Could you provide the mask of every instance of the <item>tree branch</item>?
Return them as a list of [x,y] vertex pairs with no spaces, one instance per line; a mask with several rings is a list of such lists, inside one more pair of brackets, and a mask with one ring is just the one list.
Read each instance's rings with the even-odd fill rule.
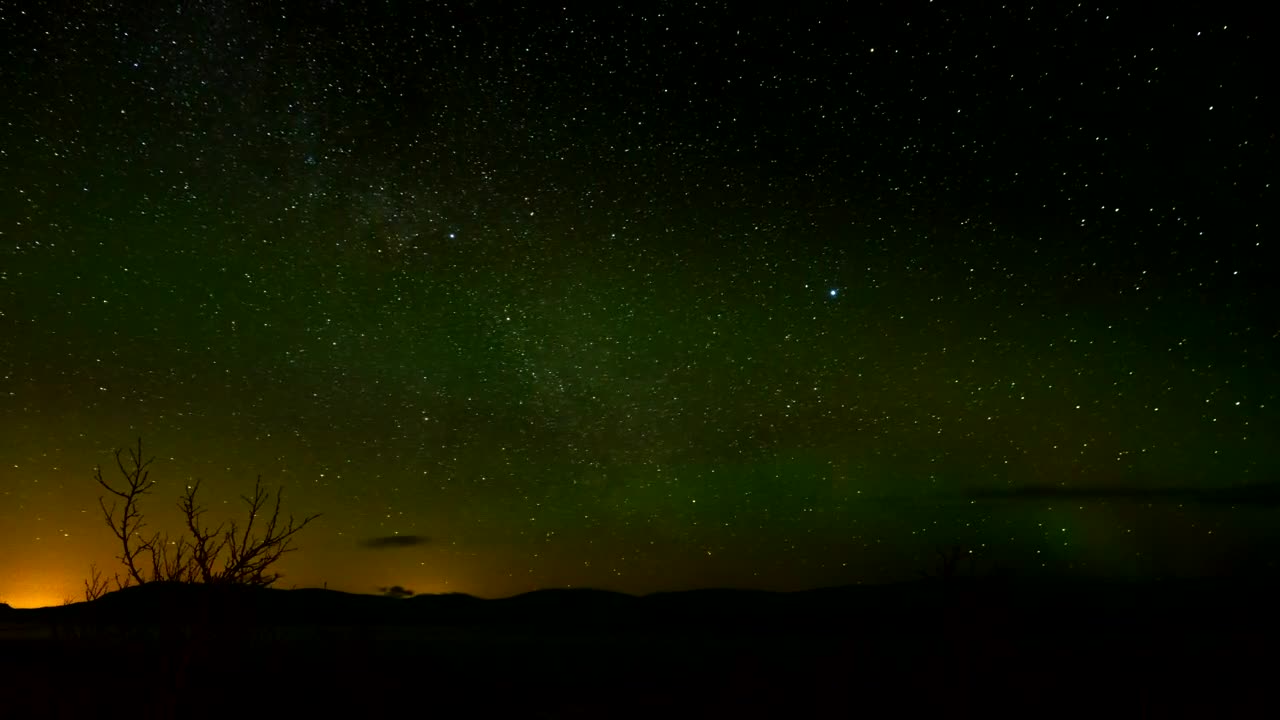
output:
[[[116,463],[124,483],[116,486],[104,480],[100,466],[95,467],[94,477],[99,485],[116,498],[109,507],[101,495],[99,503],[104,519],[120,544],[124,574],[115,576],[116,589],[156,581],[219,583],[269,586],[282,576],[269,570],[285,553],[293,551],[293,536],[321,515],[313,514],[296,521],[291,514],[285,523],[281,522],[282,489],[277,491],[270,516],[258,521],[272,495],[257,476],[252,496],[241,496],[249,511],[242,529],[235,521],[219,523],[216,527],[206,528],[201,521],[206,509],[198,503],[199,479],[177,501],[191,539],[182,534],[172,542],[167,534],[156,533],[144,540],[141,531],[147,527],[140,508],[140,499],[154,487],[148,469],[154,458],[144,460],[140,438],[136,448],[129,448],[127,464],[122,450],[115,450]],[[107,584],[96,567],[91,566],[92,578],[85,581],[87,598],[103,595]],[[143,553],[150,554],[150,578],[145,577],[140,566]],[[261,536],[255,535],[255,529],[263,531]]]
[[98,484],[114,495],[123,500],[123,506],[119,519],[116,518],[117,501],[108,508],[103,497],[99,497],[99,504],[107,524],[120,542],[122,554],[119,558],[126,568],[126,580],[141,584],[145,581],[138,567],[137,557],[144,552],[154,552],[156,537],[146,541],[140,540],[140,532],[145,526],[138,504],[142,496],[149,493],[154,484],[149,478],[148,467],[154,459],[142,460],[142,442],[139,437],[136,449],[129,448],[130,468],[126,468],[121,449],[114,452],[117,467],[124,480],[124,485],[119,489],[111,485],[103,478],[101,466],[95,466],[94,477]]

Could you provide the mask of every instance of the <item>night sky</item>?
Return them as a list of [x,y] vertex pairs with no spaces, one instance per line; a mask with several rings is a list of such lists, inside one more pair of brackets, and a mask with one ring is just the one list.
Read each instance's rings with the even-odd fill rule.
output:
[[1263,20],[1212,4],[1193,13],[1081,5],[923,2],[779,4],[633,2],[605,8],[473,2],[0,2],[0,599],[19,607],[77,597],[91,561],[114,571],[114,539],[102,520],[92,469],[141,437],[158,485],[144,507],[154,529],[178,532],[177,495],[197,477],[214,519],[232,517],[257,476],[284,489],[286,510],[324,515],[299,535],[277,587],[320,586],[369,593],[386,586],[497,597],[544,587],[587,586],[637,592],[716,586],[788,589],[915,578],[955,543],[974,550],[979,570],[1135,578],[1262,572],[1280,558],[1280,487],[1277,483],[1278,296],[1276,40]]

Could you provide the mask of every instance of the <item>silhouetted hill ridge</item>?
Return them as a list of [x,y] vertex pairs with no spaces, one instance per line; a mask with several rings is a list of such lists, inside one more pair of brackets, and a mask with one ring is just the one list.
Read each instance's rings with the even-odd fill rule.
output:
[[549,629],[654,627],[721,628],[790,631],[893,626],[927,628],[939,622],[1060,627],[1270,627],[1276,623],[1272,611],[1280,597],[1277,586],[1267,583],[1207,581],[1171,581],[1152,583],[1090,582],[988,582],[977,578],[947,581],[923,581],[886,585],[858,585],[791,592],[721,589],[662,592],[641,596],[596,589],[546,589],[498,599],[484,599],[458,593],[397,598],[320,589],[280,590],[248,587],[155,583],[113,592],[93,602],[33,610],[3,610],[5,617],[23,620],[161,624],[318,625],[540,626]]

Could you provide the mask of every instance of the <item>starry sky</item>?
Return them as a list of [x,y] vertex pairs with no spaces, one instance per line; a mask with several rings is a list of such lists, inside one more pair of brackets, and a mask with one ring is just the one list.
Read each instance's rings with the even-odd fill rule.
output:
[[320,585],[365,593],[386,586],[497,597],[544,587],[589,586],[637,593],[708,586],[786,589],[907,579],[936,566],[936,550],[962,544],[986,570],[1136,578],[1255,572],[1276,564],[1278,324],[1274,258],[1277,154],[1276,43],[1263,19],[1215,3],[1191,12],[1073,4],[906,2],[745,6],[728,2],[623,2],[611,7],[479,2],[0,2],[0,601],[39,605],[78,595],[90,562],[116,568],[92,470],[141,437],[158,485],[144,507],[153,527],[177,532],[176,496],[197,477],[213,516],[230,518],[259,473],[295,514],[322,513],[282,563],[280,587]]

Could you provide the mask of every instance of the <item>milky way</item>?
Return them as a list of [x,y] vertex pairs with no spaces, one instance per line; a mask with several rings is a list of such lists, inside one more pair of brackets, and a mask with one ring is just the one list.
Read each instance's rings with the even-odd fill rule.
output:
[[1274,45],[1260,18],[1103,8],[959,8],[937,3],[746,12],[730,3],[624,4],[624,9],[566,11],[439,3],[376,9],[333,3],[0,5],[0,438],[0,599],[23,605],[75,595],[91,561],[111,568],[114,546],[99,513],[92,469],[141,437],[154,464],[153,525],[177,531],[173,500],[196,477],[214,513],[230,513],[259,473],[297,514],[323,512],[284,562],[284,585],[504,595],[540,587],[591,586],[638,592],[701,586],[792,588],[913,578],[952,545],[974,551],[985,571],[1159,577],[1269,568],[1274,529],[1277,350],[1270,248],[1276,236]]

